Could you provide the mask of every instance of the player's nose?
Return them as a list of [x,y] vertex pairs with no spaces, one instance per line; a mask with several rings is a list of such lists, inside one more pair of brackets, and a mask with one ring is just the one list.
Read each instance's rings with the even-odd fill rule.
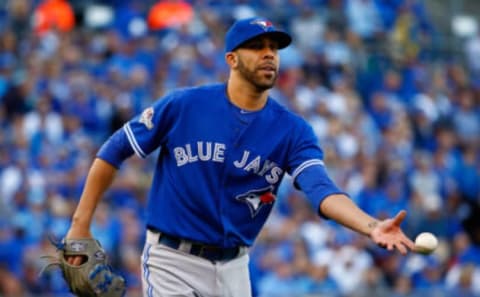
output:
[[267,58],[274,59],[277,54],[278,51],[277,44],[271,41],[267,40],[268,41],[265,41],[261,50],[261,53],[262,57]]
[[275,54],[270,50],[266,50],[263,54],[263,58],[265,59],[269,59],[273,60],[275,58]]

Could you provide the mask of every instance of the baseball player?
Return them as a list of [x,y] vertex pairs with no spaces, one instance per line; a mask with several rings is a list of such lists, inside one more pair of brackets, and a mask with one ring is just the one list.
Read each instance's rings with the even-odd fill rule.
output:
[[[274,27],[267,19],[250,18],[237,21],[227,32],[225,42],[225,58],[230,70],[228,82],[176,90],[157,101],[123,126],[104,143],[92,165],[79,203],[73,217],[71,226],[66,238],[91,238],[90,225],[97,204],[111,183],[122,161],[134,154],[144,158],[156,149],[160,149],[153,180],[147,203],[147,235],[142,257],[143,296],[218,296],[241,297],[251,296],[248,268],[248,248],[253,244],[275,203],[277,190],[285,174],[291,175],[297,188],[302,190],[318,213],[370,238],[377,244],[391,250],[398,250],[404,255],[415,246],[399,227],[407,213],[403,210],[393,218],[381,221],[370,216],[356,206],[349,197],[334,184],[327,174],[322,151],[312,129],[305,120],[287,110],[268,95],[277,80],[279,69],[279,51],[292,43],[289,34]],[[81,257],[71,257],[67,260],[75,266],[81,263]]]

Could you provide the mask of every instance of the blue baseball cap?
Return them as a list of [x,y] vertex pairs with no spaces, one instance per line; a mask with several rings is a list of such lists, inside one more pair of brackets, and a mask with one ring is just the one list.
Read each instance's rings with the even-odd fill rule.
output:
[[273,40],[277,41],[280,49],[287,47],[291,43],[292,39],[289,34],[274,27],[271,21],[263,18],[256,17],[252,18],[244,19],[235,22],[226,33],[225,44],[225,51],[230,52],[236,49],[246,42],[254,38],[265,35],[270,36]]

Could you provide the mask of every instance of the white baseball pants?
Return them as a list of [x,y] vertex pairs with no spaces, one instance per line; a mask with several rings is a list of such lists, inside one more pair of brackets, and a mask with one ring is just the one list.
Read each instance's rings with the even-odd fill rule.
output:
[[249,258],[248,253],[229,261],[219,261],[213,262],[206,259],[177,250],[158,243],[158,234],[147,230],[147,237],[142,256],[142,288],[144,297],[251,297],[251,288],[248,267]]

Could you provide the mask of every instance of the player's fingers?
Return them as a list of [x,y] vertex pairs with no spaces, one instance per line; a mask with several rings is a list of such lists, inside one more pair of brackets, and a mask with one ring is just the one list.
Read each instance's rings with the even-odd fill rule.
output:
[[76,256],[74,260],[74,265],[78,266],[82,264],[82,257],[78,256]]
[[77,266],[81,265],[83,260],[81,256],[69,256],[65,258],[70,265]]
[[403,243],[399,243],[395,245],[397,250],[403,255],[406,255],[408,251],[406,247]]
[[65,257],[66,261],[71,265],[74,265],[74,259],[75,261],[74,257],[68,256],[69,257]]
[[407,214],[405,210],[401,210],[394,218],[393,220],[394,224],[395,225],[399,226],[403,221],[405,219],[406,215]]
[[66,259],[66,261],[71,265],[75,265],[75,257],[73,256],[68,256],[64,258]]
[[405,236],[406,237],[402,240],[402,244],[405,245],[408,249],[413,250],[415,249],[415,245],[414,242],[407,237]]
[[384,243],[377,243],[378,246],[384,249],[388,248],[386,247],[388,246]]

